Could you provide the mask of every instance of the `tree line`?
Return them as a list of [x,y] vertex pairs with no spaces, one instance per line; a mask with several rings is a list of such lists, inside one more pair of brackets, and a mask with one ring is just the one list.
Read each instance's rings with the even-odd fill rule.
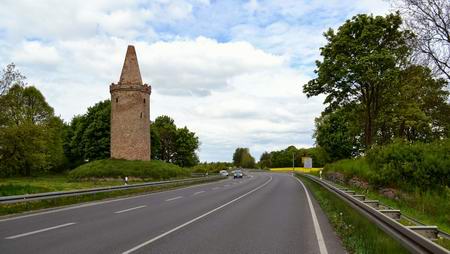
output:
[[[110,157],[110,121],[111,107],[110,100],[101,101],[89,108],[85,114],[74,116],[70,123],[66,123],[58,116],[54,115],[54,109],[46,102],[45,98],[37,88],[26,84],[26,77],[19,72],[13,63],[6,66],[0,77],[0,139],[0,176],[12,176],[17,175],[28,176],[45,173],[54,173],[70,169],[87,162]],[[197,165],[199,161],[197,153],[200,143],[197,135],[186,127],[180,128],[176,126],[174,120],[168,116],[158,116],[151,125],[151,158],[168,162],[184,167],[191,167]]]
[[323,167],[326,163],[330,162],[330,158],[323,148],[319,147],[307,148],[297,148],[294,146],[290,146],[285,149],[275,151],[267,152],[267,151],[262,154],[258,163],[259,168],[282,168],[295,166],[296,167],[303,167],[302,157],[312,157],[313,167]]

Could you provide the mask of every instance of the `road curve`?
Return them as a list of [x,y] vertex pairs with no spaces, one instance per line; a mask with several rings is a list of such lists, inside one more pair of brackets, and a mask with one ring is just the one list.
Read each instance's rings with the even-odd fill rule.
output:
[[[0,253],[182,253],[345,253],[320,208],[310,195],[314,210],[310,207],[305,190],[295,178],[287,174],[253,173],[243,179],[231,179],[174,190],[101,202],[97,202],[31,215],[0,220]],[[317,223],[312,222],[315,213]]]

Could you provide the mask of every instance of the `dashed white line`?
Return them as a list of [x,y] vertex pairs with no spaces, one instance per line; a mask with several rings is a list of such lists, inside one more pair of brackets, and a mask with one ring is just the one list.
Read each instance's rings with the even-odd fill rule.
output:
[[184,197],[181,196],[179,196],[172,198],[164,200],[167,201],[171,201],[176,200]]
[[261,185],[250,191],[224,204],[205,213],[197,217],[178,226],[168,231],[153,238],[134,247],[122,253],[124,254],[128,254],[133,252],[137,250],[170,234],[195,222],[200,219],[209,215],[210,214],[215,212],[231,204],[260,189],[272,181],[272,176],[270,176],[270,179]]
[[324,240],[317,217],[315,210],[312,203],[308,192],[305,186],[302,181],[301,181],[296,177],[294,176],[301,185],[305,191],[308,202],[308,203],[312,217],[314,227],[316,236],[318,242],[320,254],[328,254],[328,253]]
[[123,210],[117,211],[114,213],[119,214],[125,212],[126,212],[142,208],[146,207],[146,205],[142,205],[140,206],[139,206]]
[[192,195],[197,195],[205,192],[206,191],[199,191],[197,192],[196,192]]
[[224,185],[224,187],[229,187],[231,185],[226,184],[228,185]]
[[220,188],[221,187],[213,187],[212,190],[216,190]]
[[68,223],[51,227],[38,230],[25,233],[12,236],[6,237],[4,238],[7,239],[14,239],[31,235],[47,231],[60,228],[65,227],[76,224],[75,222],[70,222],[72,223]]

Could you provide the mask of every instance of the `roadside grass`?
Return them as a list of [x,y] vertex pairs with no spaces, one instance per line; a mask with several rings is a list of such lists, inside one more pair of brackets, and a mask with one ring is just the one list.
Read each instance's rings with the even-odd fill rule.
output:
[[[316,172],[320,171],[321,168],[311,168],[295,167],[294,170],[295,172],[310,173]],[[270,171],[279,172],[292,172],[293,170],[293,168],[291,167],[287,167],[283,168],[270,168]]]
[[[121,180],[108,180],[108,181],[99,179],[91,181],[72,181],[68,179],[67,175],[60,174],[62,175],[53,175],[33,177],[22,177],[4,178],[0,178],[0,196],[18,195],[40,193],[45,192],[64,191],[80,189],[100,187],[120,185],[125,183]],[[134,180],[133,182],[143,182]]]
[[0,216],[25,212],[48,208],[52,208],[57,207],[70,205],[87,202],[120,197],[126,197],[135,195],[162,191],[179,188],[202,183],[221,180],[219,177],[214,179],[200,179],[190,182],[173,183],[157,186],[151,186],[133,189],[124,190],[120,190],[90,194],[86,194],[77,196],[64,197],[51,199],[30,201],[24,202],[5,204],[0,204]]
[[308,188],[314,196],[325,213],[338,236],[340,237],[344,246],[349,253],[363,253],[367,254],[376,253],[410,253],[403,247],[397,241],[386,234],[370,221],[335,195],[316,183],[303,176],[296,174]]
[[[364,158],[357,159],[348,159],[325,165],[325,173],[338,172],[343,174],[346,180],[346,183],[339,183],[361,194],[365,194],[369,199],[377,199],[382,203],[396,209],[400,209],[402,213],[423,223],[430,225],[437,225],[442,231],[450,232],[450,187],[443,187],[440,189],[422,189],[417,186],[409,186],[406,190],[397,186],[396,190],[400,190],[398,197],[394,199],[389,198],[379,193],[378,188],[374,183],[376,178],[375,173],[369,167],[369,165]],[[347,181],[355,176],[370,183],[369,189],[360,188],[348,184]]]
[[440,229],[446,232],[450,232],[450,189],[446,189],[439,193],[434,191],[423,192],[418,190],[411,193],[403,193],[396,199],[392,199],[380,194],[372,188],[366,189],[359,188],[345,183],[343,186],[361,194],[365,194],[370,199],[374,199],[378,200],[383,204],[387,205],[395,209],[401,210],[401,213],[405,215],[413,218],[427,225],[436,225]]

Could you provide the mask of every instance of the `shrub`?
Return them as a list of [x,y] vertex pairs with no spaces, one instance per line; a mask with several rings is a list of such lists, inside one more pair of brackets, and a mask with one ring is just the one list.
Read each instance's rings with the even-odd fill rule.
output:
[[450,186],[450,144],[449,140],[444,140],[426,144],[419,142],[411,144],[400,141],[395,142],[389,145],[382,147],[376,147],[370,150],[367,154],[367,160],[371,169],[377,174],[376,185],[391,185],[400,186],[405,189],[413,189],[416,187],[423,189],[427,189],[438,188],[446,186]]
[[126,176],[130,177],[134,177],[151,180],[158,180],[185,177],[190,176],[190,171],[175,165],[156,160],[146,161],[133,161],[109,159],[102,160],[99,160],[84,164],[71,171],[68,177],[74,180],[79,180],[91,178],[122,178]]

